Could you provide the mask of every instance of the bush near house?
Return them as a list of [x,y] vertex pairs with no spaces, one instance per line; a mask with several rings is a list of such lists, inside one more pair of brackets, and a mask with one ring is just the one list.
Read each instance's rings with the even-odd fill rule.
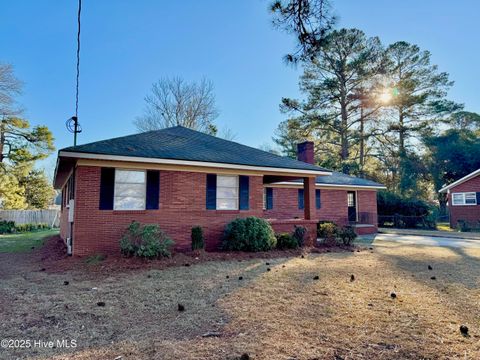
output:
[[192,251],[199,250],[203,250],[204,248],[204,238],[203,231],[202,227],[198,226],[194,226],[196,227],[192,227],[191,233],[192,247]]
[[325,244],[331,246],[339,244],[339,245],[350,246],[352,245],[357,236],[352,226],[345,226],[341,227],[337,226],[334,222],[324,221],[318,222],[317,231],[317,236],[322,239],[323,239]]
[[134,221],[129,226],[120,240],[120,246],[122,254],[129,257],[134,256],[152,259],[154,258],[167,257],[171,256],[170,248],[174,245],[174,241],[169,238],[156,224],[142,225],[138,222]]
[[330,245],[334,245],[335,243],[338,227],[335,223],[327,221],[322,221],[318,223],[317,228],[317,236],[320,238],[324,239],[325,244]]
[[469,232],[473,231],[475,232],[480,231],[480,222],[469,222],[465,220],[461,220],[461,219],[457,221],[456,230],[460,232]]
[[295,225],[295,227],[292,237],[297,241],[298,247],[303,247],[304,245],[305,240],[305,236],[307,232],[307,229],[304,227]]
[[354,240],[356,239],[357,235],[354,230],[352,226],[346,226],[341,228],[337,229],[336,236],[337,234],[337,239],[341,241],[342,244],[346,246],[350,246],[352,245]]
[[246,251],[250,252],[265,251],[271,250],[276,246],[277,240],[270,224],[266,220],[255,217],[248,217],[246,218],[237,218],[226,225],[224,233],[222,248],[228,251]]
[[286,249],[294,249],[298,247],[298,241],[292,234],[286,233],[275,234],[277,241],[277,249],[283,250]]

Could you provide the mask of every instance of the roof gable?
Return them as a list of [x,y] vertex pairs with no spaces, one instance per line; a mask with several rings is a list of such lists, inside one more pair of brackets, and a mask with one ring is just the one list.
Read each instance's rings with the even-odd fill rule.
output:
[[480,169],[477,169],[469,174],[446,186],[439,190],[440,193],[442,193],[446,192],[451,189],[473,178],[480,175]]

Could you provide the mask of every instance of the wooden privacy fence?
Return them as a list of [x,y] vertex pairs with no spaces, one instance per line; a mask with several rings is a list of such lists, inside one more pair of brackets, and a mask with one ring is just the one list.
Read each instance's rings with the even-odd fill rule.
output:
[[34,224],[47,224],[54,227],[59,227],[60,223],[60,211],[55,209],[50,210],[0,210],[0,221],[13,221],[17,224],[25,224],[29,223]]

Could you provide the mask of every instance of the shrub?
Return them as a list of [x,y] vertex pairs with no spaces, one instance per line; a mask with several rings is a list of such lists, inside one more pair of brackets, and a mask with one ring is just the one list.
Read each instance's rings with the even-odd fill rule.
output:
[[457,221],[457,225],[456,227],[457,231],[462,232],[470,232],[471,229],[467,221],[463,220],[459,220]]
[[279,233],[281,234],[276,234],[277,244],[277,248],[281,250],[288,249],[294,249],[298,247],[298,242],[294,236],[288,233]]
[[15,222],[11,221],[0,221],[0,234],[15,233],[21,233],[48,229],[52,228],[47,224],[43,223],[39,223],[15,224]]
[[253,252],[270,250],[276,246],[276,240],[273,229],[266,220],[255,217],[248,217],[246,218],[238,218],[227,224],[225,228],[222,248],[225,250],[242,251],[248,251]]
[[405,198],[393,193],[386,191],[379,191],[377,194],[377,205],[379,217],[379,226],[386,226],[390,225],[397,228],[418,228],[435,229],[437,213],[436,215],[435,207],[422,200],[414,198]]
[[294,239],[297,241],[298,247],[304,247],[305,237],[307,230],[305,227],[301,226],[296,226],[295,224],[295,228],[293,234]]
[[193,250],[199,250],[204,249],[204,240],[203,231],[202,227],[198,226],[194,226],[196,227],[192,227],[191,231],[192,249]]
[[324,222],[319,222],[317,229],[317,234],[319,238],[323,238],[325,243],[331,245],[333,245],[335,242],[337,230],[338,228],[336,224],[332,222],[328,222],[326,221]]
[[353,242],[357,236],[352,226],[346,226],[341,228],[337,229],[337,238],[344,244],[342,245],[348,246],[352,245]]
[[52,228],[47,224],[42,223],[36,224],[28,223],[26,224],[21,224],[15,225],[15,232],[21,233],[28,232],[43,230]]
[[134,220],[129,226],[120,240],[120,246],[122,254],[126,256],[135,256],[149,258],[170,257],[171,255],[169,248],[175,243],[155,224],[146,225],[142,225]]
[[15,228],[15,223],[12,221],[0,221],[0,234],[6,234],[14,232]]

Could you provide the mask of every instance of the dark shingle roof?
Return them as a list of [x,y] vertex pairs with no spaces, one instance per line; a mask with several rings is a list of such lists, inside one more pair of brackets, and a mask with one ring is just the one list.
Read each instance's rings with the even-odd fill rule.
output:
[[[382,184],[369,180],[357,177],[347,175],[343,173],[339,172],[331,171],[333,175],[323,176],[316,176],[316,184],[329,185],[338,185],[351,186],[353,187],[358,186],[385,187]],[[294,180],[290,182],[296,182],[300,183],[304,180]]]
[[357,177],[351,176],[338,172],[333,172],[332,170],[332,175],[328,176],[318,176],[316,179],[316,183],[328,185],[329,184],[341,185],[362,186],[383,187],[384,185],[373,181]]
[[317,171],[329,171],[317,166],[289,158],[276,155],[254,148],[179,126],[169,128],[95,142],[62,149],[61,152],[73,152],[108,155],[166,159],[221,163],[254,166]]

